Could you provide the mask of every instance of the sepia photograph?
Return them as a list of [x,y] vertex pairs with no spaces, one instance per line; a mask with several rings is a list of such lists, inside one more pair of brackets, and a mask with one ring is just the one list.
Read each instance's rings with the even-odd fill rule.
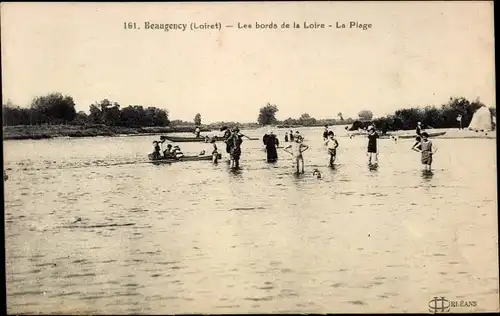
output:
[[500,312],[497,183],[497,146],[493,1],[341,1],[255,2],[60,2],[4,2],[0,4],[3,147],[3,175],[6,314],[127,315],[135,314],[442,313]]

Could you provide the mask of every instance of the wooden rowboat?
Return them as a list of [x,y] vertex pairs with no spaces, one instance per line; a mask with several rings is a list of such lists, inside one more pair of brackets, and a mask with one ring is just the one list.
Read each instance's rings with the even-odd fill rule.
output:
[[[196,161],[211,161],[212,159],[212,155],[185,156],[177,158],[178,159],[172,158],[167,158],[153,159],[153,154],[148,154],[148,159],[149,159],[151,163],[170,163],[175,162]],[[219,158],[220,160],[220,156],[219,154]]]
[[[165,136],[166,139],[172,142],[193,142],[210,143],[211,139],[215,139],[216,142],[220,142],[225,140],[225,138],[220,136],[210,137],[209,136],[203,137],[192,137],[172,136]],[[258,138],[245,137],[250,140],[258,140]]]

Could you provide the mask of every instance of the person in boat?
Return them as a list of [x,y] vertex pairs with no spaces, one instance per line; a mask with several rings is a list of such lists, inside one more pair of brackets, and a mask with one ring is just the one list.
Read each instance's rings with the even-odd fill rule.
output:
[[195,131],[196,138],[199,138],[200,137],[200,133],[201,131],[199,126],[196,126]]
[[369,162],[368,160],[369,165],[377,165],[378,163],[378,155],[377,140],[379,137],[378,133],[375,130],[371,125],[367,130],[368,130],[368,135],[367,137],[368,139],[367,154],[369,158]]
[[[299,135],[294,138],[295,142],[288,146],[284,148],[284,151],[292,155],[293,158],[296,166],[296,172],[299,173],[300,167],[301,165],[302,167],[302,173],[304,173],[304,165],[303,152],[307,150],[309,148],[308,146],[303,144],[303,140],[302,136]],[[289,152],[288,149],[292,149]]]
[[184,155],[179,146],[175,145],[177,146],[174,146],[171,152],[172,156],[176,159],[178,159],[184,157]]
[[335,139],[333,131],[329,131],[327,140],[325,142],[325,147],[326,145],[328,149],[328,153],[330,157],[329,164],[330,167],[333,167],[336,159],[336,149],[338,148],[339,144],[337,140]]
[[153,159],[160,159],[161,157],[161,149],[160,145],[158,141],[153,141],[154,150],[153,153]]
[[267,156],[267,161],[270,162],[275,162],[278,158],[277,150],[277,146],[279,146],[279,142],[277,138],[272,131],[267,137],[265,141],[266,150]]
[[323,133],[323,140],[325,141],[329,138],[329,134],[328,125],[325,125],[325,129]]
[[240,135],[238,126],[237,128],[236,126],[231,133],[231,135],[227,140],[228,145],[230,149],[229,151],[231,162],[231,167],[234,168],[239,168],[239,162],[241,155],[241,145],[243,141],[242,139],[242,135]]
[[421,136],[421,143],[420,141],[421,149],[421,163],[424,165],[425,171],[431,171],[431,167],[433,160],[433,155],[437,150],[437,148],[433,147],[433,143],[431,141],[428,137],[429,137],[428,133],[424,132],[423,132]]
[[163,152],[163,156],[165,159],[169,159],[176,158],[172,151],[172,144],[168,144],[166,147],[166,148]]

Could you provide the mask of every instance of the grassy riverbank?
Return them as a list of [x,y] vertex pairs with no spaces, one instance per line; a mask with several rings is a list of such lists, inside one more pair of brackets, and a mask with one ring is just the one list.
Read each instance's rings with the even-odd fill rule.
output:
[[[84,137],[107,136],[132,135],[141,135],[167,133],[186,132],[193,132],[194,128],[189,126],[187,127],[180,126],[170,127],[149,127],[131,128],[114,126],[98,125],[21,125],[17,126],[3,126],[3,140],[10,140],[35,139],[44,139],[60,137]],[[207,128],[200,129],[204,132],[211,131]]]

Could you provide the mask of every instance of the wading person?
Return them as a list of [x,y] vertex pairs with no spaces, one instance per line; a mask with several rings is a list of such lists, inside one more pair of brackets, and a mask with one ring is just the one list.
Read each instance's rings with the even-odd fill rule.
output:
[[213,145],[212,156],[212,162],[216,164],[217,162],[218,164],[219,154],[218,149],[214,138],[210,141]]
[[265,141],[267,160],[269,162],[275,162],[278,158],[277,149],[276,149],[279,144],[279,142],[277,138],[272,131],[267,137]]
[[293,132],[294,131],[290,130],[290,137],[289,138],[290,142],[293,142],[294,141],[294,137]]
[[417,136],[421,136],[422,134],[422,124],[423,123],[419,122],[417,124],[416,130],[416,134]]
[[378,163],[378,155],[377,140],[379,137],[378,133],[375,130],[371,125],[368,129],[368,133],[369,133],[367,137],[368,139],[367,154],[369,158],[367,163],[371,166],[372,165],[377,165]]
[[421,152],[422,147],[421,144],[421,138],[422,137],[418,136],[415,138],[415,142],[411,149],[412,150],[417,152]]
[[288,133],[285,133],[285,137],[284,138],[285,142],[288,142]]
[[336,149],[338,148],[339,144],[337,140],[335,139],[333,131],[329,131],[327,140],[325,142],[325,146],[327,146],[329,157],[330,157],[329,164],[330,167],[333,167],[336,159]]
[[421,145],[421,161],[424,166],[424,170],[427,171],[431,171],[431,167],[433,160],[433,155],[437,150],[438,149],[434,148],[432,142],[428,139],[429,135],[425,132],[423,132],[421,138],[420,147]]
[[235,127],[237,128],[234,128],[228,140],[230,146],[230,150],[231,168],[239,168],[239,162],[241,155],[241,147],[242,141],[243,143],[242,137],[239,133],[239,128]]
[[153,159],[160,159],[161,157],[161,149],[158,141],[153,141],[154,150],[153,153]]
[[325,125],[325,129],[323,133],[323,140],[325,141],[329,138],[329,134],[328,125]]
[[[302,169],[302,173],[304,173],[304,165],[303,152],[307,150],[309,148],[308,146],[303,144],[302,141],[303,141],[301,136],[300,135],[296,137],[295,138],[295,142],[288,146],[284,148],[285,149],[283,150],[292,155],[294,162],[296,166],[296,172],[300,174],[300,165],[302,166],[301,171]],[[286,150],[291,148],[291,151]]]
[[196,126],[195,131],[196,138],[199,138],[200,137],[200,133],[201,131],[199,127],[200,126]]

